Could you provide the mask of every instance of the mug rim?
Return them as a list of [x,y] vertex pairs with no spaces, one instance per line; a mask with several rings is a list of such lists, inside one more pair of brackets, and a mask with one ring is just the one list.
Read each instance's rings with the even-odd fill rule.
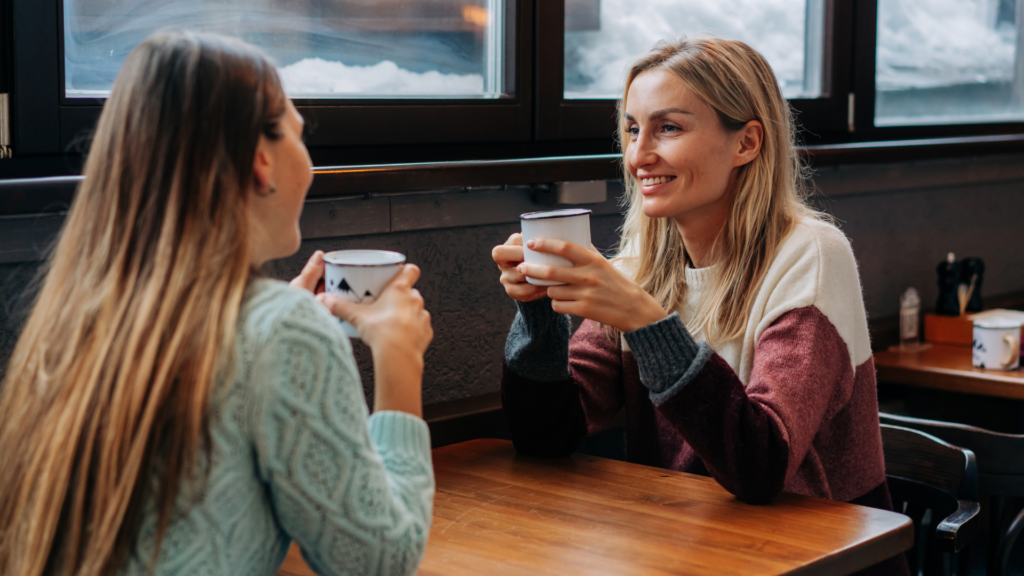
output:
[[[346,249],[344,250],[335,250],[324,254],[323,258],[325,263],[338,266],[355,267],[383,267],[401,265],[406,262],[406,255],[394,251],[371,249]],[[352,254],[355,253],[363,253],[384,254],[391,255],[398,258],[388,262],[368,263],[359,263],[332,261],[328,258],[336,259],[346,254]]]
[[580,208],[568,208],[556,210],[532,212],[524,213],[519,216],[520,220],[534,220],[549,219],[564,218],[591,214],[593,210]]
[[989,326],[978,324],[974,324],[974,328],[977,328],[987,330],[1010,330],[1015,329],[1019,330],[1024,327],[1024,323],[1019,323],[1019,324],[1004,326]]

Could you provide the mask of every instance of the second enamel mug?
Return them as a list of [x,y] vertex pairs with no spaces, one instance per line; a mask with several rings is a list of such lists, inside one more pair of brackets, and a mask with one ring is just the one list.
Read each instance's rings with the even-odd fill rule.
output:
[[[567,267],[572,267],[573,263],[565,258],[551,254],[536,252],[525,247],[528,241],[535,238],[547,238],[563,240],[580,246],[589,250],[591,246],[590,219],[591,209],[563,209],[553,211],[525,213],[520,216],[524,248],[525,263]],[[560,285],[564,283],[527,277],[527,281],[533,285],[544,286]]]

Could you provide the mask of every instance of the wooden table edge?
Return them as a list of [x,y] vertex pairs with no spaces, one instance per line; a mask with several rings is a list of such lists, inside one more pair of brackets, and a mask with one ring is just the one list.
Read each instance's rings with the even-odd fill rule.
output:
[[[786,573],[786,576],[847,576],[856,572],[893,558],[910,550],[914,544],[914,528],[912,520],[904,515],[904,521],[897,529],[875,537],[842,550],[812,565],[799,568]],[[885,540],[883,548],[876,554],[869,556],[864,554],[858,547],[862,547],[868,542],[875,542],[879,540]]]
[[[961,371],[928,367],[916,368],[901,366],[880,366],[876,365],[877,381],[881,384],[895,384],[967,394],[983,395],[1011,399],[1024,400],[1024,382],[999,378],[987,373],[972,373],[966,374]],[[973,374],[983,374],[987,377],[978,377]]]
[[[846,576],[892,558],[911,549],[914,544],[914,526],[910,518],[898,512],[871,508],[872,510],[901,516],[902,520],[897,528],[871,538],[854,543],[810,565],[797,568],[780,574],[779,576]],[[508,447],[512,442],[504,439],[479,438],[433,449],[432,454],[450,449],[465,448],[476,445],[482,445],[479,449],[484,450]],[[882,549],[870,555],[864,553],[863,548],[870,543],[876,543],[883,539]],[[694,475],[684,472],[641,464],[629,463],[638,466],[661,470],[668,470],[673,473],[689,476]],[[843,505],[867,507],[846,502],[832,501]],[[812,496],[793,494],[802,498],[817,498]]]

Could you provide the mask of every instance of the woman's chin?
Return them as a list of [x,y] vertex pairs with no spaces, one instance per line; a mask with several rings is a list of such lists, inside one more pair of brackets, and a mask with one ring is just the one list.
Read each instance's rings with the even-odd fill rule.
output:
[[675,211],[664,203],[645,198],[643,205],[643,214],[649,218],[663,218],[670,217],[675,215]]

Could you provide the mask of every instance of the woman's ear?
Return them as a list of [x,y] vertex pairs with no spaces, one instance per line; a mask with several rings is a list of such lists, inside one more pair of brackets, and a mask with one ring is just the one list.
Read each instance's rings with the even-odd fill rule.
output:
[[254,157],[253,166],[253,184],[257,192],[258,191],[268,190],[272,182],[273,161],[269,150],[267,138],[261,135],[258,142]]
[[742,166],[754,160],[759,153],[763,141],[764,131],[763,126],[758,120],[751,120],[739,131],[739,135],[734,162],[734,167]]

